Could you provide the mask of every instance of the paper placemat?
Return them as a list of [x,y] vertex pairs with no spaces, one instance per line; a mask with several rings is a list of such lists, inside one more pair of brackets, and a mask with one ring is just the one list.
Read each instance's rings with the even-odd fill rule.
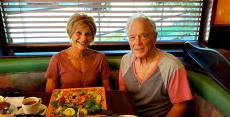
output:
[[5,97],[6,102],[8,102],[12,105],[13,105],[17,107],[21,107],[22,102],[24,98],[25,97]]

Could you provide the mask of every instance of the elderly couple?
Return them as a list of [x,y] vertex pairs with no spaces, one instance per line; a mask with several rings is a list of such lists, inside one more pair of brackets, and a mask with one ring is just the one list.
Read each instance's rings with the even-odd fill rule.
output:
[[[135,108],[136,115],[143,117],[152,117],[159,116],[176,117],[183,116],[186,111],[187,101],[192,99],[192,95],[189,86],[185,69],[182,63],[174,56],[168,53],[160,51],[155,46],[157,35],[155,22],[151,19],[143,14],[139,13],[131,17],[128,21],[126,31],[127,29],[128,40],[131,50],[131,52],[123,56],[121,62],[119,76],[119,90],[127,92],[132,99],[132,102]],[[71,88],[88,87],[103,86],[107,90],[111,90],[109,82],[110,70],[105,55],[94,50],[88,48],[89,44],[93,41],[96,33],[96,26],[93,18],[85,14],[79,14],[77,13],[71,16],[67,24],[67,32],[70,39],[71,45],[70,47],[52,56],[45,77],[47,80],[46,91],[51,93],[54,88]]]

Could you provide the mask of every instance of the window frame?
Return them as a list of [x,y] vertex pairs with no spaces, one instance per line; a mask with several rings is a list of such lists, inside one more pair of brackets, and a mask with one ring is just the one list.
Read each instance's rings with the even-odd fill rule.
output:
[[[4,36],[1,37],[0,46],[0,55],[5,56],[14,56],[14,53],[17,52],[45,52],[52,51],[57,52],[66,48],[70,46],[70,44],[69,43],[65,43],[45,44],[7,44],[7,41],[4,29],[1,29],[1,30],[0,34]],[[114,51],[119,50],[129,50],[129,46],[128,42],[97,42],[94,44],[89,46],[89,48],[94,49],[99,51],[112,50]],[[208,14],[206,10],[203,10],[210,7],[209,4],[211,0],[204,0],[203,6],[202,9],[201,19],[200,30],[197,42],[206,44],[206,41],[204,41],[204,33],[205,33],[204,29],[207,25],[207,18]],[[159,49],[171,50],[171,52],[179,53],[178,52],[173,50],[183,49],[185,41],[158,41],[157,40],[156,45]],[[4,26],[2,19],[2,13],[0,22],[2,27]]]

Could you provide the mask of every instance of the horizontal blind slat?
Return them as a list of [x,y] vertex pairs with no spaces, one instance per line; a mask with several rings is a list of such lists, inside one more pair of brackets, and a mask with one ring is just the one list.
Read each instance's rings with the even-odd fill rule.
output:
[[[17,39],[30,38],[28,39],[32,38],[36,39],[41,38],[39,39],[43,38],[45,39],[48,38],[52,38],[56,39],[54,38],[64,39],[68,39],[68,37],[66,36],[45,36],[41,37],[15,37],[13,38]],[[197,35],[182,35],[184,34],[178,35],[160,35],[160,34],[157,36],[161,37],[165,37],[178,36],[199,36]],[[111,38],[109,37],[114,38],[112,37],[117,38],[115,37],[127,38],[127,36],[102,36],[105,38]],[[97,35],[96,37],[98,37]]]
[[[46,2],[61,2],[59,1],[66,2],[93,2],[97,3],[106,2],[103,0],[46,0]],[[194,3],[198,2],[201,3],[204,1],[202,0],[154,0],[154,2],[190,2]],[[153,2],[153,0],[110,0],[108,1],[115,2],[120,2],[118,3],[123,2]],[[35,3],[40,2],[44,2],[44,0],[20,0],[21,3],[22,2],[37,2]],[[19,0],[2,0],[2,2],[18,2]]]
[[[65,16],[67,15],[58,16],[54,15],[52,16],[5,16],[8,18],[12,19],[16,19],[20,18],[23,19],[21,18],[26,19],[42,19],[46,18],[51,19],[49,18],[57,19],[61,19],[65,21],[67,21],[69,17]],[[148,15],[149,17],[154,18],[201,18],[201,16],[190,16],[174,15],[170,15],[158,16]],[[103,18],[122,19],[120,18],[124,19],[122,18],[126,19],[130,17],[128,16],[92,16],[95,18]]]
[[137,5],[133,6],[121,5],[123,6],[119,5],[112,5],[108,6],[98,5],[54,5],[56,4],[52,5],[54,3],[49,4],[51,5],[3,5],[3,8],[23,8],[21,7],[26,8],[34,8],[49,9],[54,8],[52,9],[57,8],[55,9],[60,8],[102,8],[100,9],[105,8],[202,8],[202,6],[192,6],[186,5],[188,6],[178,5],[158,5],[160,6],[154,5]]
[[[45,25],[50,24],[58,24],[56,23],[61,24],[66,24],[66,22],[60,21],[10,21],[11,24],[18,24],[19,22],[25,24],[40,24],[38,25],[43,24]],[[155,20],[156,23],[161,22],[200,22],[200,20],[191,20],[187,19],[189,20],[173,20],[169,21],[171,20],[166,21],[162,20],[158,21],[159,20]],[[100,24],[104,23],[108,23],[112,24],[114,23],[116,24],[119,23],[117,24],[121,23],[125,23],[128,21],[96,21],[96,23],[102,23]],[[9,23],[8,21],[7,23]]]
[[[146,10],[130,11],[102,11],[98,10],[90,11],[79,10],[65,11],[64,10],[60,11],[53,11],[39,10],[36,10],[32,11],[8,11],[9,14],[14,14],[12,13],[17,14],[24,13],[26,16],[26,13],[31,13],[36,14],[36,13],[41,15],[41,13],[43,13],[42,15],[51,14],[51,16],[54,12],[55,14],[60,13],[60,14],[63,13],[68,13],[72,14],[76,12],[92,13],[118,13],[116,14],[125,13],[133,13],[137,12],[150,13],[162,13],[162,11],[161,10],[157,11]],[[200,13],[203,11],[199,10],[201,11],[196,10],[192,11],[186,10],[181,11],[175,10],[176,11],[168,10],[163,10],[165,14],[166,13],[189,13],[187,12],[192,13]]]
[[[45,33],[52,34],[50,33],[54,34],[56,33],[59,34],[66,34],[65,31],[37,31],[35,32],[31,31],[27,31],[28,35],[30,35],[38,33],[47,34]],[[157,32],[189,32],[193,31],[194,32],[199,32],[199,30],[197,29],[192,30],[186,29],[188,30],[185,29],[183,30],[157,30]],[[123,30],[119,31],[100,31],[100,33],[111,33],[122,32],[126,32]],[[19,31],[15,32],[12,33],[16,34],[23,34],[23,32],[22,31]]]

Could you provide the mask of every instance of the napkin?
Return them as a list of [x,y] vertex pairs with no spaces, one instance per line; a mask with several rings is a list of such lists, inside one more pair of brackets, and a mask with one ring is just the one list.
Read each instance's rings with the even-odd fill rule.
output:
[[6,102],[8,102],[12,105],[16,106],[17,107],[21,107],[23,99],[25,98],[23,97],[7,97],[5,98]]

